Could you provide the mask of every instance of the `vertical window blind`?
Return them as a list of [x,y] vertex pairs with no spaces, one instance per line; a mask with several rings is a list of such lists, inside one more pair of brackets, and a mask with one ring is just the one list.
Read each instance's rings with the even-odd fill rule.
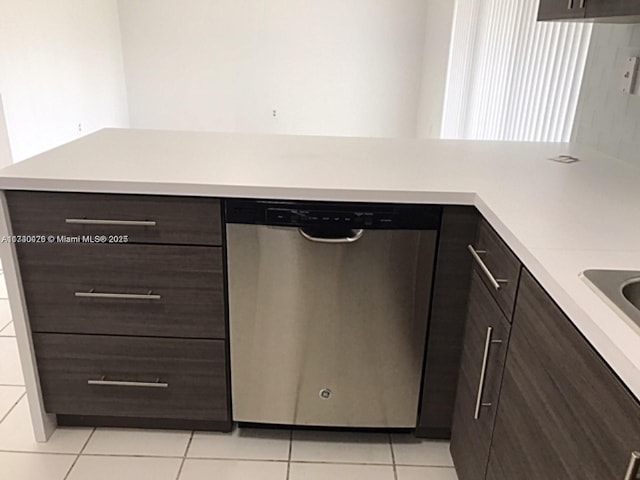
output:
[[592,29],[591,24],[574,22],[536,22],[538,0],[457,0],[443,116],[442,137],[489,140],[535,141],[569,141],[575,115]]

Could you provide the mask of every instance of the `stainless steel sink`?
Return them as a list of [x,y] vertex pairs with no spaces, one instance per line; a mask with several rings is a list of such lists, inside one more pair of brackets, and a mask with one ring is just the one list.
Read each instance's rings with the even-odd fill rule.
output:
[[632,304],[636,309],[638,311],[640,311],[640,278],[635,278],[627,283],[622,289],[622,293],[626,300]]
[[618,270],[606,270],[594,269],[583,271],[583,278],[602,294],[622,312],[640,327],[640,271]]

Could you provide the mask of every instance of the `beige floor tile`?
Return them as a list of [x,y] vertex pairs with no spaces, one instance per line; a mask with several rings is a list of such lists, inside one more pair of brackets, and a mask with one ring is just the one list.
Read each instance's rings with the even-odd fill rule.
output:
[[291,463],[289,480],[326,480],[330,479],[349,480],[394,480],[393,466],[363,465],[332,464],[296,463]]
[[287,462],[273,462],[238,460],[215,460],[187,459],[183,467],[179,480],[264,480],[285,480],[287,475]]
[[392,435],[392,441],[396,465],[435,466],[453,467],[453,462],[449,450],[449,442],[445,441],[432,441],[417,439],[411,435]]
[[0,479],[7,480],[63,480],[76,457],[75,455],[57,455],[30,453],[20,453],[0,452]]
[[417,467],[397,466],[397,472],[398,480],[458,480],[455,470],[456,469],[444,467]]
[[191,433],[190,431],[171,431],[155,430],[98,428],[92,436],[83,453],[90,454],[129,455],[154,456],[184,456]]
[[8,297],[6,285],[5,278],[4,274],[0,274],[0,298],[3,299],[9,298]]
[[233,433],[213,433],[195,432],[187,456],[191,457],[225,459],[277,460],[287,460],[289,454],[290,430],[254,429],[242,429],[236,428]]
[[16,403],[24,393],[25,391],[24,387],[18,386],[0,386],[0,420],[2,420],[5,416]]
[[5,327],[0,332],[0,337],[15,337],[15,329],[14,324],[15,323],[11,322]]
[[355,432],[306,431],[294,431],[292,446],[292,460],[297,461],[326,462],[369,463],[392,464],[391,451],[388,434],[382,434]]
[[77,461],[67,479],[68,480],[176,480],[182,460],[170,458],[107,456],[94,456],[82,455]]
[[16,339],[13,337],[0,337],[0,385],[24,385],[24,381],[21,364],[20,363]]
[[15,407],[0,424],[0,450],[45,453],[79,453],[86,442],[92,430],[88,428],[74,428],[58,427],[47,442],[41,443],[35,441],[31,424],[31,420],[26,397],[23,397]]

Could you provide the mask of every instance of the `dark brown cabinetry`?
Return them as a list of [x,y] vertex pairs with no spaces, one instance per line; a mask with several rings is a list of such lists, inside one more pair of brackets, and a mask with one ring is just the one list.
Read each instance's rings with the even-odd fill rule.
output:
[[511,320],[517,292],[521,264],[518,259],[488,223],[483,218],[479,224],[476,241],[472,245],[468,245],[467,249],[474,260],[474,269],[479,272],[480,277],[509,321]]
[[636,21],[640,22],[640,0],[587,0],[586,18],[606,18],[626,16],[636,16]]
[[34,342],[46,410],[60,414],[98,416],[117,416],[216,422],[226,422],[228,414],[227,393],[225,377],[225,342],[220,340],[195,340],[137,337],[123,337],[94,335],[34,334]]
[[587,0],[540,0],[538,12],[538,21],[557,20],[585,19],[586,5]]
[[640,406],[598,355],[536,282],[530,274],[525,273],[521,282],[515,312],[487,473],[487,480],[534,480],[561,479],[572,480],[597,479],[626,480],[625,474],[633,451],[640,450]]
[[481,280],[477,271],[472,276],[459,378],[452,430],[451,450],[459,480],[479,480],[484,479],[492,436],[510,330],[510,324]]
[[628,23],[640,23],[640,0],[540,0],[538,12],[538,21],[559,20],[577,20]]
[[66,236],[89,235],[126,235],[128,243],[143,243],[220,246],[222,242],[221,229],[220,202],[216,199],[196,197],[178,197],[143,195],[128,195],[18,191],[6,191],[5,194],[11,215],[13,234]]
[[471,265],[472,259],[465,247],[475,240],[479,216],[477,210],[473,207],[446,206],[443,211],[436,261],[429,323],[420,411],[416,435],[421,437],[436,438],[449,438],[451,434],[451,426],[462,347],[462,339],[467,308],[467,300],[472,269]]
[[222,253],[220,248],[154,245],[72,244],[45,243],[17,245],[22,278],[32,332],[43,332],[153,336],[199,338],[225,338],[225,328]]
[[467,302],[472,273],[477,272],[476,281],[487,286],[484,294],[493,303],[492,308],[510,321],[516,294],[521,263],[497,234],[473,207],[444,207],[440,233],[435,272],[431,311],[429,322],[420,415],[416,435],[431,438],[450,438],[454,406],[463,345],[463,337],[467,315]]
[[33,243],[17,242],[16,251],[46,411],[58,415],[59,424],[195,428],[230,430],[231,423],[228,381],[227,338],[222,225],[219,200],[207,198],[101,194],[7,191],[6,196],[13,235],[33,237]]

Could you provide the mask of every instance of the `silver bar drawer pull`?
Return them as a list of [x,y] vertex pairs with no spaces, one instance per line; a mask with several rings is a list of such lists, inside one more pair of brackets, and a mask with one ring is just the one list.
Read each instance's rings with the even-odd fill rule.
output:
[[493,331],[493,327],[488,327],[485,342],[485,344],[481,368],[480,378],[478,388],[474,415],[474,419],[477,420],[480,418],[480,412],[482,407],[491,407],[493,403],[483,403],[482,400],[486,378],[488,362],[491,344],[501,344],[502,340],[492,340]]
[[486,265],[479,255],[487,252],[484,250],[476,250],[472,245],[468,245],[467,248],[471,255],[494,288],[496,290],[500,290],[502,284],[508,283],[508,280],[504,279],[496,279]]
[[160,379],[158,378],[153,382],[120,381],[114,380],[107,380],[106,376],[102,376],[99,380],[89,380],[86,382],[90,385],[105,386],[138,387],[145,388],[168,388],[169,384],[164,382],[160,382]]
[[116,293],[107,293],[95,292],[93,288],[88,292],[75,292],[75,297],[88,298],[115,299],[147,300],[161,300],[161,295],[153,294],[150,289],[147,294],[138,294]]
[[69,224],[92,225],[124,226],[156,226],[158,222],[147,220],[123,220],[101,219],[72,218],[71,218],[66,218],[65,223]]
[[575,0],[568,0],[568,4],[567,8],[568,10],[572,10],[573,9],[574,1]]
[[638,480],[638,475],[640,472],[640,451],[632,452],[630,460],[626,474],[623,480]]

